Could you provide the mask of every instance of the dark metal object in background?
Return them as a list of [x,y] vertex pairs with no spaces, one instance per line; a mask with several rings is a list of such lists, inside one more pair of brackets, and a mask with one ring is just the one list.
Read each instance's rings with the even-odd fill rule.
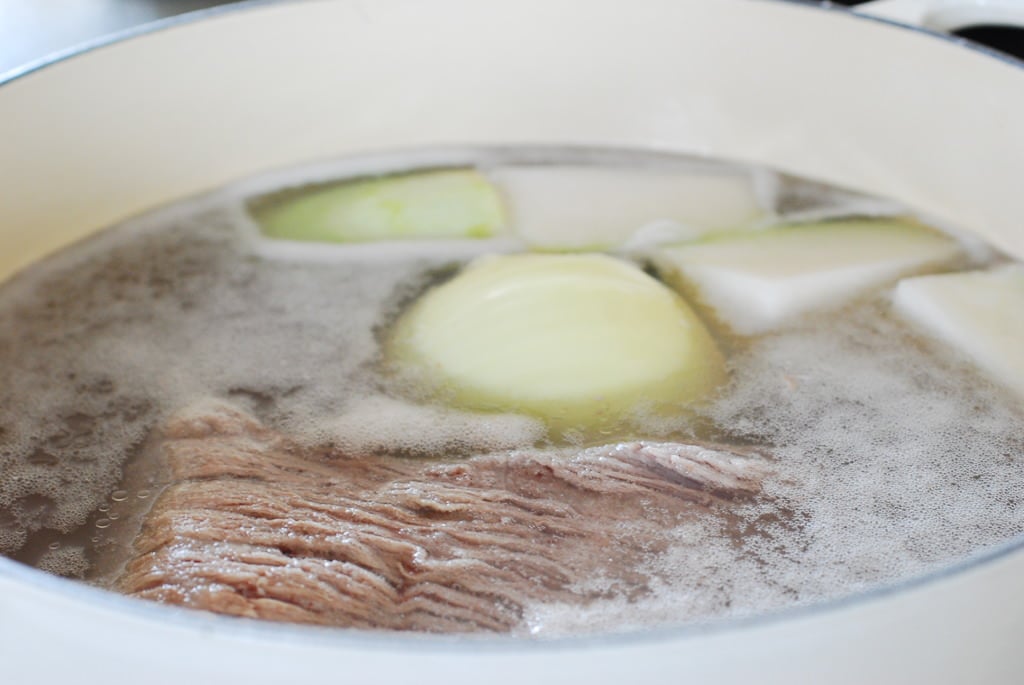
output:
[[982,24],[963,27],[952,32],[955,35],[1012,55],[1024,60],[1024,28],[1010,26],[990,24]]
[[[1019,58],[1024,60],[1024,28],[992,24],[979,24],[964,27],[954,30],[952,34]],[[866,2],[869,0],[831,0],[832,4],[852,7]]]
[[[951,32],[952,34],[1005,53],[1024,59],[1024,28],[993,24],[978,24],[960,28]],[[831,4],[852,7],[863,4],[869,0],[831,0]]]

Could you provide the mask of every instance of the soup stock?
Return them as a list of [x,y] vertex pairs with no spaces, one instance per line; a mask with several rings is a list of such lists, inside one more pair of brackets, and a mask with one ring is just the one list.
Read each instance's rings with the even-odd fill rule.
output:
[[[427,19],[412,7],[386,4],[374,9],[369,18],[346,14],[353,10],[346,4],[311,3],[304,9],[264,8],[247,13],[247,32],[276,23],[286,35],[306,33],[320,11],[322,21],[346,19],[377,28],[390,27],[372,42],[362,34],[343,49],[335,41],[298,42],[273,58],[308,67],[310,83],[289,86],[309,102],[320,102],[334,117],[308,115],[314,125],[297,135],[293,120],[284,116],[287,107],[273,99],[259,107],[254,100],[250,112],[257,112],[253,125],[267,145],[257,156],[247,137],[235,132],[212,108],[194,112],[189,106],[161,125],[166,135],[169,128],[186,127],[197,145],[183,144],[170,147],[149,129],[125,126],[114,127],[107,119],[112,113],[129,111],[136,115],[168,111],[168,93],[162,89],[159,102],[139,97],[145,90],[140,82],[113,96],[102,117],[85,111],[82,121],[54,122],[55,135],[44,140],[27,133],[24,151],[19,149],[9,175],[12,202],[5,206],[5,225],[19,224],[23,230],[12,231],[4,254],[13,269],[71,238],[70,231],[108,224],[118,218],[188,192],[208,188],[253,171],[318,157],[334,156],[383,147],[408,146],[472,140],[507,143],[595,143],[633,147],[653,147],[718,155],[764,163],[901,199],[909,205],[979,232],[1011,253],[1019,243],[1014,231],[1021,206],[1011,183],[1021,148],[1020,132],[1004,126],[1002,140],[974,139],[972,143],[935,148],[930,134],[947,130],[982,131],[995,115],[997,124],[1007,111],[994,112],[975,98],[945,97],[940,93],[917,94],[925,101],[918,103],[893,74],[877,83],[830,81],[818,86],[818,99],[806,100],[796,86],[779,75],[799,64],[799,50],[791,46],[767,53],[760,62],[747,62],[733,54],[714,54],[714,48],[697,39],[696,23],[706,29],[733,30],[747,37],[756,25],[746,23],[762,13],[768,22],[775,12],[782,12],[797,30],[819,22],[836,36],[857,36],[857,26],[884,43],[888,40],[915,59],[952,66],[959,73],[973,68],[996,84],[1003,78],[1008,91],[1018,76],[1011,67],[920,36],[904,34],[893,28],[882,30],[835,15],[825,15],[798,7],[783,7],[765,3],[739,3],[747,12],[734,16],[723,10],[694,9],[686,4],[670,7],[655,4],[663,17],[679,16],[679,30],[668,35],[659,29],[660,23],[639,18],[625,28],[616,23],[611,8],[592,6],[592,23],[583,23],[583,33],[574,40],[571,51],[556,40],[558,13],[569,10],[569,4],[550,4],[543,8],[503,8],[500,14],[507,32],[496,45],[490,40],[486,70],[470,67],[459,70],[444,67],[447,59],[462,65],[459,55],[478,46],[475,37],[460,31],[448,49],[429,53],[436,69],[450,78],[433,83],[429,93],[415,83],[406,83],[404,69],[421,35],[412,29]],[[648,642],[623,641],[600,646],[570,645],[557,653],[540,649],[515,662],[523,668],[549,669],[553,666],[578,668],[580,672],[600,668],[605,676],[617,669],[640,668],[657,675],[684,663],[693,668],[712,668],[715,661],[707,650],[688,646],[699,642],[725,650],[742,650],[772,664],[784,634],[799,635],[803,645],[832,643],[807,624],[830,619],[815,615],[726,634],[678,637],[662,635]],[[34,649],[50,649],[63,638],[50,636],[52,624],[40,616],[47,605],[58,604],[66,621],[88,620],[93,613],[102,614],[115,633],[120,622],[142,626],[151,638],[136,631],[125,640],[140,640],[143,646],[162,630],[172,630],[183,642],[167,646],[167,655],[186,648],[201,656],[214,648],[188,637],[202,619],[184,619],[184,623],[161,627],[161,619],[106,599],[101,600],[53,585],[53,581],[30,577],[26,581],[21,570],[13,569],[3,578],[19,590],[6,594],[5,601],[11,602],[12,612],[28,611],[20,625],[40,625],[38,637],[31,640]],[[984,596],[972,593],[965,601],[957,584],[969,584],[969,576],[961,576],[931,588],[906,593],[899,597],[875,601],[889,608],[883,609],[870,603],[844,610],[854,615],[835,619],[833,637],[844,635],[853,641],[869,630],[872,610],[885,612],[884,623],[927,608],[940,613],[917,633],[920,643],[893,641],[876,655],[907,656],[945,634],[934,626],[950,625],[941,621],[959,606],[985,607]],[[8,84],[1,95],[11,106],[4,111],[9,126],[38,124],[42,112],[57,111],[46,104],[59,101],[65,91],[49,91],[64,71],[81,89],[90,61],[101,60],[95,67],[108,76],[121,62],[113,57],[132,42],[89,53],[78,62],[68,62]],[[268,641],[283,653],[302,653],[307,664],[354,651],[361,666],[383,667],[378,660],[390,647],[386,641],[365,648],[365,644],[338,642],[326,645],[322,636],[303,634],[303,644],[294,643],[296,633],[286,630],[225,627],[214,621],[203,624],[213,626],[223,649],[239,658],[244,649],[249,664],[262,660],[243,648],[247,640]],[[246,64],[266,67],[261,71],[232,71],[231,60],[210,60],[231,74],[240,98],[256,97],[255,92],[268,93],[269,84],[253,74],[279,74],[283,64],[250,49]],[[325,74],[318,66],[329,56],[333,65],[345,56],[340,51],[364,49],[380,58],[375,63],[377,79],[358,84],[359,75]],[[514,35],[529,36],[540,48],[531,57],[546,51],[555,73],[533,75],[526,81],[523,71],[527,64],[497,49]],[[610,61],[610,56],[596,49],[583,64],[576,51],[587,45],[597,45],[613,33],[626,43],[636,38],[635,50]],[[356,111],[318,90],[313,84],[318,76],[343,91],[375,95],[362,103],[365,109]],[[664,66],[638,37],[651,38],[665,50],[680,50],[680,63],[691,66],[659,73]],[[604,69],[610,74],[622,73],[628,67],[634,78],[626,79],[613,98],[605,85],[592,84],[583,76]],[[997,611],[987,613],[984,625],[998,632],[985,635],[987,645],[998,645],[1000,616],[1014,616],[1007,597],[1003,592]],[[715,63],[723,65],[712,85],[692,64],[699,49],[711,50]],[[444,115],[428,122],[404,122],[402,115],[412,102],[437,108]],[[549,106],[554,101],[595,116],[584,125],[553,116]],[[152,51],[168,50],[175,33],[192,31],[192,27],[184,26],[137,40],[137,47],[153,40]],[[493,93],[495,101],[475,105],[494,117],[480,118],[481,110],[467,111],[465,97],[455,97],[468,91]],[[496,664],[509,657],[500,648],[494,651],[456,657],[485,668],[489,659]],[[758,63],[757,72],[778,79],[778,88],[752,87],[750,75]],[[223,153],[209,164],[196,164],[204,142]],[[693,86],[686,94],[664,90],[669,75]],[[470,8],[462,8],[465,25],[484,27],[488,24]],[[244,15],[225,15],[208,20],[207,28],[239,21]],[[838,77],[845,69],[848,77],[856,77],[863,65],[850,75],[848,66],[837,56],[831,70]],[[207,56],[220,55],[224,44],[194,40],[194,45],[212,51]],[[550,15],[553,24],[537,28],[529,10]],[[180,84],[180,75],[168,63],[163,81]],[[913,127],[901,125],[909,111],[923,112]],[[947,117],[940,126],[922,114],[941,110]],[[914,152],[929,150],[931,163],[918,166]],[[102,159],[104,174],[83,173],[86,165],[95,170],[95,159]],[[437,654],[415,647],[416,658],[432,661]],[[61,175],[55,179],[51,159],[63,160]],[[382,76],[405,88],[380,88]],[[5,625],[5,644],[11,644],[16,633]],[[1000,574],[999,564],[973,573]],[[431,45],[446,33],[444,25],[432,34]],[[620,102],[624,90],[633,98],[628,108]],[[857,102],[887,103],[876,108],[858,107]],[[864,87],[855,99],[849,96],[851,85]],[[436,645],[437,653],[451,654],[451,646]],[[606,662],[598,668],[592,660],[598,652]],[[680,45],[678,31],[695,39]],[[140,178],[139,168],[152,169],[151,177]],[[66,220],[68,210],[81,219],[82,223]],[[800,117],[793,116],[794,102],[801,103]],[[584,663],[573,657],[575,653],[588,654]],[[264,661],[257,679],[269,673]],[[66,176],[77,183],[53,183]],[[390,113],[370,118],[369,111]],[[782,673],[787,667],[781,662],[774,664]],[[393,664],[382,672],[395,674]],[[639,654],[645,657],[641,666],[636,665]],[[978,168],[988,169],[990,174],[978,174]],[[891,130],[903,134],[894,140]],[[258,83],[246,82],[243,73]],[[133,116],[136,123],[147,117]],[[1010,667],[996,663],[994,669]],[[82,126],[77,136],[72,128]],[[959,619],[970,620],[970,612]],[[800,71],[806,79],[813,75]],[[340,126],[338,118],[350,126]],[[864,641],[864,649],[873,649]]]

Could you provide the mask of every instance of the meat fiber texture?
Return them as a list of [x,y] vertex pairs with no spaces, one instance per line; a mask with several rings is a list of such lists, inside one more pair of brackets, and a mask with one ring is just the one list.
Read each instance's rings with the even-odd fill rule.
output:
[[[224,614],[280,621],[371,629],[464,633],[521,631],[525,608],[536,601],[587,604],[609,598],[629,599],[644,594],[651,579],[636,568],[636,560],[665,549],[664,529],[693,516],[727,517],[731,508],[758,495],[766,460],[696,445],[636,442],[573,451],[511,451],[456,460],[425,460],[380,456],[355,456],[301,446],[231,405],[214,403],[182,413],[166,425],[162,449],[171,471],[171,483],[154,504],[117,585],[128,595]],[[600,590],[579,581],[597,573],[604,577]]]

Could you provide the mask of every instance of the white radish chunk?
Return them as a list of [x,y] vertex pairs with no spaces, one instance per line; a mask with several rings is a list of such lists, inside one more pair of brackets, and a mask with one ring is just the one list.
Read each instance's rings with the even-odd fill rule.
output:
[[635,421],[638,412],[676,412],[704,396],[725,378],[723,358],[700,320],[678,295],[630,263],[602,255],[518,255],[482,257],[452,280],[427,292],[403,315],[393,331],[387,353],[398,368],[410,371],[435,397],[471,410],[526,413],[540,418],[554,429],[607,434]]
[[989,270],[909,278],[899,282],[894,295],[894,304],[898,311],[928,334],[959,351],[997,381],[1024,397],[1024,267],[1016,264]]
[[694,292],[699,300],[713,309],[719,319],[741,335],[757,334],[784,325],[802,313],[843,303],[871,289],[903,276],[954,261],[962,252],[956,240],[914,222],[895,220],[847,220],[823,223],[782,226],[755,232],[717,236],[689,244],[660,248],[650,255],[665,280],[682,292]]
[[752,175],[746,172],[714,171],[670,171],[553,166],[512,166],[494,170],[489,175],[501,189],[509,209],[510,221],[519,237],[531,248],[542,251],[610,250],[629,242],[636,232],[652,223],[674,227],[677,242],[712,230],[737,228],[761,218],[764,213],[759,204]]

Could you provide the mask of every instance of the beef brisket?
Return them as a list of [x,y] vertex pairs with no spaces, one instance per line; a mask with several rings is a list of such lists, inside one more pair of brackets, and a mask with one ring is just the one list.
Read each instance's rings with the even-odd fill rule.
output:
[[[584,604],[609,595],[628,598],[644,593],[650,579],[636,569],[636,560],[665,549],[664,528],[692,516],[724,516],[736,503],[757,496],[766,461],[702,446],[641,442],[591,448],[577,453],[536,450],[483,455],[457,461],[432,461],[395,457],[361,457],[302,447],[232,406],[218,403],[191,410],[168,423],[162,449],[171,470],[171,482],[153,506],[118,584],[129,595],[226,614],[305,623],[366,628],[444,632],[507,631],[521,628],[525,605],[543,600]],[[598,591],[579,581],[597,573],[610,580]]]

